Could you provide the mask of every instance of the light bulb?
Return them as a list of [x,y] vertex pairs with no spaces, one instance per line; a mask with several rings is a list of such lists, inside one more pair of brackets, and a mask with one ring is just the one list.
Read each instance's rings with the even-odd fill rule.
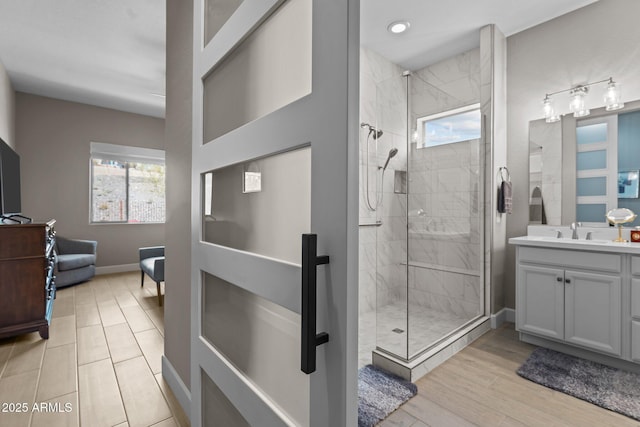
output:
[[621,94],[620,87],[610,78],[604,97],[605,104],[605,108],[607,111],[611,111],[620,109],[624,107],[624,103],[621,102]]
[[560,120],[560,116],[556,114],[553,101],[547,94],[543,102],[543,110],[546,123],[551,123],[556,122]]
[[573,113],[574,117],[582,117],[586,116],[590,114],[590,110],[585,108],[585,96],[588,91],[588,88],[583,86],[578,86],[570,92],[571,99],[569,107],[571,112]]

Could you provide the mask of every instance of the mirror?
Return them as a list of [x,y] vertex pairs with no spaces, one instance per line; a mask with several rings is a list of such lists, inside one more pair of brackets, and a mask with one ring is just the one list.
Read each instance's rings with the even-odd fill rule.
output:
[[561,122],[547,123],[542,119],[530,122],[529,131],[529,167],[530,177],[529,181],[530,209],[529,223],[534,224],[540,224],[561,225],[561,205],[562,191],[561,182],[562,156],[562,127]]
[[[640,136],[640,101],[626,102],[625,108],[614,112],[607,111],[603,108],[593,109],[587,118],[577,119],[570,114],[563,116],[561,122],[547,123],[542,119],[529,122],[529,224],[561,225],[579,221],[591,226],[608,226],[605,212],[617,208],[627,208],[640,213],[640,199],[635,197],[637,181],[630,180],[628,173],[640,170],[640,145],[636,142]],[[640,220],[636,219],[631,225],[640,225]],[[620,181],[623,176],[628,179]]]

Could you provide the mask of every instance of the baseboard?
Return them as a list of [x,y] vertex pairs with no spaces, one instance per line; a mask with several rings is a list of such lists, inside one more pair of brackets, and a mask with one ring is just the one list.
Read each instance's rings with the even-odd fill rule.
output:
[[501,326],[504,322],[508,322],[515,323],[515,310],[511,308],[507,308],[505,307],[497,313],[491,315],[491,328],[496,329]]
[[96,267],[96,275],[100,275],[118,273],[136,271],[140,270],[139,263],[134,263],[132,264],[124,264],[120,265],[104,266]]
[[162,376],[169,386],[171,390],[180,404],[187,417],[191,418],[191,393],[173,367],[169,360],[162,354]]

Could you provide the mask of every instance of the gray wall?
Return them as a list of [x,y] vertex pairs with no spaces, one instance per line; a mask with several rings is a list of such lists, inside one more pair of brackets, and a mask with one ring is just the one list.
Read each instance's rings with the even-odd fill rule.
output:
[[92,141],[151,148],[164,149],[164,120],[155,118],[16,92],[16,148],[21,157],[22,209],[25,215],[38,219],[56,218],[57,233],[64,237],[98,240],[98,255],[97,266],[109,266],[138,263],[138,247],[165,244],[165,224],[147,224],[89,225],[89,187],[90,177],[89,146]]
[[166,269],[166,293],[164,314],[165,322],[165,356],[179,375],[186,386],[190,388],[190,287],[191,185],[191,149],[192,69],[192,31],[193,3],[180,0],[167,0],[167,8],[166,95],[167,93],[165,134],[166,140],[167,178]]
[[[513,214],[507,217],[507,237],[525,235],[528,217],[528,121],[542,118],[541,106],[545,93],[566,89],[578,84],[595,81],[611,77],[622,84],[622,95],[625,102],[640,99],[640,79],[637,74],[640,67],[640,27],[637,22],[640,11],[640,2],[636,0],[601,0],[588,6],[509,37],[507,43],[508,164],[513,184]],[[515,307],[515,249],[508,244],[505,283],[505,306]],[[598,85],[593,91],[604,91]],[[556,108],[565,106],[556,104]]]
[[6,142],[6,143],[15,148],[14,120],[15,104],[15,93],[13,89],[8,75],[1,61],[0,62],[0,138]]

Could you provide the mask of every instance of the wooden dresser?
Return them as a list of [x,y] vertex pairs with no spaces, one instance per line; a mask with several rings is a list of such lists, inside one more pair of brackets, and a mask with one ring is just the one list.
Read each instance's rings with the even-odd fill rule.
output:
[[49,328],[55,295],[54,258],[55,236],[54,226],[55,220],[46,222],[23,224],[0,224],[0,338],[36,331],[46,340],[49,335]]

